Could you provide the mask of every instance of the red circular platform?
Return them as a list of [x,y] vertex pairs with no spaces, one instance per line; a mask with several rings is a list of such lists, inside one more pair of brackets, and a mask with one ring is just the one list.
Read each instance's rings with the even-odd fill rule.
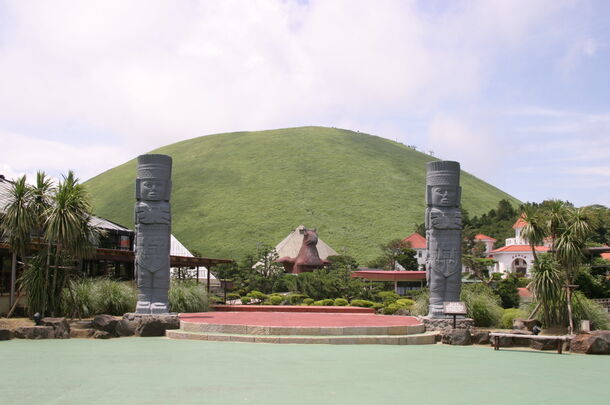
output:
[[355,327],[378,326],[414,326],[422,323],[416,318],[408,316],[391,316],[367,314],[290,313],[283,312],[209,312],[205,313],[188,313],[179,315],[180,320],[185,322],[230,325],[274,326],[283,327]]

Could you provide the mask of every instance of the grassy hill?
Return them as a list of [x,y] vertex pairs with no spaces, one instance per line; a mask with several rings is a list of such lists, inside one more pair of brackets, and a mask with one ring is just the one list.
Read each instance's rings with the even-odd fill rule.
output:
[[[151,152],[170,155],[174,159],[172,204],[173,218],[173,233],[190,249],[194,249],[207,257],[238,258],[255,250],[257,242],[275,245],[299,224],[317,228],[320,237],[336,250],[354,256],[362,263],[378,255],[378,245],[394,238],[402,238],[413,232],[414,224],[424,222],[425,163],[434,158],[387,139],[347,130],[321,127],[302,127],[267,131],[230,133],[204,136],[162,147]],[[134,183],[137,163],[133,160],[99,175],[85,183],[93,196],[96,214],[133,228]],[[471,215],[481,214],[495,207],[500,199],[506,198],[518,205],[517,200],[498,189],[462,171],[462,203]]]

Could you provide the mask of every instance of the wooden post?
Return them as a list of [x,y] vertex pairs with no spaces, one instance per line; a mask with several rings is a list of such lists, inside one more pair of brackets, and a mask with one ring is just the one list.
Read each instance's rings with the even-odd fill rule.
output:
[[10,290],[9,304],[9,308],[13,308],[12,307],[15,301],[15,296],[16,276],[17,256],[15,252],[13,252],[12,257],[11,273]]
[[196,276],[197,284],[199,284],[199,266],[197,266],[196,269]]
[[398,282],[399,281],[395,280],[394,285],[394,290],[397,295],[398,293]]

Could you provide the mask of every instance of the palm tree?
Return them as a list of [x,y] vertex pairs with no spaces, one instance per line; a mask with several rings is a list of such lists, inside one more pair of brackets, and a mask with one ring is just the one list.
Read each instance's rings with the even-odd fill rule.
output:
[[[51,311],[56,312],[58,305],[58,298],[67,279],[68,275],[67,271],[62,274],[58,274],[58,269],[68,260],[76,260],[90,256],[94,251],[94,246],[100,234],[100,230],[90,225],[89,221],[91,208],[90,197],[83,186],[73,174],[70,170],[59,184],[53,198],[53,204],[46,210],[45,237],[52,245],[54,252],[52,252],[54,265],[50,295],[51,301]],[[61,281],[57,281],[61,275]]]
[[547,224],[544,220],[541,210],[536,206],[532,204],[525,204],[523,208],[522,218],[526,223],[521,232],[522,237],[528,240],[534,257],[534,263],[538,262],[535,246],[540,245],[548,234],[548,228]]
[[587,216],[584,209],[568,209],[565,213],[565,222],[561,224],[563,228],[556,241],[554,254],[557,261],[561,266],[564,272],[565,286],[567,293],[567,303],[569,326],[569,333],[572,334],[574,329],[572,314],[572,298],[571,289],[574,288],[574,281],[581,264],[584,258],[583,250],[586,246],[586,241],[591,231],[591,227]]
[[24,263],[25,268],[27,264],[26,259],[27,247],[30,240],[30,234],[35,222],[35,217],[31,209],[32,205],[32,193],[30,188],[26,182],[26,176],[24,175],[12,183],[5,212],[0,223],[0,228],[10,247],[12,254],[11,280],[9,305],[12,309],[15,301],[15,295],[17,256],[21,257]]

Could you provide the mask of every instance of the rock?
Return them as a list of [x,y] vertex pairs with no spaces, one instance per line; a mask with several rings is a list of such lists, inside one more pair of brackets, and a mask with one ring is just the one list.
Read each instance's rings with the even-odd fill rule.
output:
[[449,331],[443,333],[442,340],[442,344],[459,345],[472,345],[472,340],[471,335],[469,330],[465,329],[457,329]]
[[161,336],[165,336],[165,331],[169,329],[179,329],[180,326],[178,317],[176,316],[159,315],[159,316],[152,315],[152,316],[141,318],[136,330],[135,334],[142,337]]
[[516,330],[523,330],[532,331],[534,326],[542,326],[541,322],[536,319],[514,319],[512,328]]
[[116,333],[116,329],[118,322],[116,318],[110,315],[98,315],[92,320],[92,325],[96,330],[101,331],[107,332],[114,336]]
[[70,330],[70,337],[73,338],[89,338],[93,337],[96,331],[95,329],[89,328],[74,328]]
[[122,337],[133,336],[138,326],[138,321],[126,319],[124,318],[119,321],[116,327],[116,332],[117,336]]
[[[531,339],[514,337],[512,339],[512,346],[529,347],[530,345]],[[514,334],[527,335],[533,335],[533,333],[525,330],[514,330],[510,332]]]
[[[449,331],[453,329],[453,318],[438,318],[418,317],[418,319],[425,325],[426,331]],[[456,321],[456,329],[474,329],[474,320],[470,318],[458,318]]]
[[56,318],[46,317],[41,319],[41,324],[44,326],[51,326],[54,330],[54,337],[58,339],[66,339],[70,338],[70,326],[68,322],[65,318]]
[[91,320],[80,320],[78,321],[74,321],[70,323],[71,330],[72,329],[88,329],[93,328],[93,325]]
[[489,332],[487,331],[472,331],[471,335],[473,344],[477,344],[484,345],[491,343],[490,342]]
[[93,333],[93,338],[98,339],[109,339],[113,337],[113,336],[114,335],[109,332],[101,330],[95,330],[94,335]]
[[16,338],[25,339],[51,339],[55,337],[54,329],[50,326],[23,326],[15,329],[13,333]]
[[572,340],[570,346],[570,351],[575,353],[594,354],[610,354],[610,345],[603,334],[584,333],[575,336]]
[[0,328],[0,341],[7,340],[9,340],[13,338],[13,332],[9,329]]
[[557,344],[558,344],[556,340],[530,340],[530,342],[529,347],[536,350],[557,350]]

